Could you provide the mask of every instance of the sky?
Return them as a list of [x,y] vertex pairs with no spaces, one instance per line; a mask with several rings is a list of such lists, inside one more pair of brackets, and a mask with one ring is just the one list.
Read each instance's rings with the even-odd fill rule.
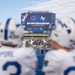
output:
[[75,0],[0,0],[0,22],[1,22],[6,19],[9,18],[14,18],[20,21],[21,21],[21,13],[31,11],[47,11],[56,13],[56,18],[61,18],[59,17],[67,16],[75,18]]

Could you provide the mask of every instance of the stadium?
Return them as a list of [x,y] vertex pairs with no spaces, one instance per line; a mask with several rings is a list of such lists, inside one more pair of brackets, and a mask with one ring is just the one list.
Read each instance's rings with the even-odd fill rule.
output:
[[38,59],[38,68],[36,70],[36,75],[43,75],[45,74],[41,71],[44,57],[45,53],[51,50],[50,46],[47,42],[48,38],[48,35],[49,37],[48,32],[52,31],[50,30],[55,27],[54,25],[56,17],[55,14],[56,13],[45,11],[40,12],[42,11],[28,11],[30,12],[22,13],[21,14],[21,23],[24,30],[24,36],[25,40],[23,42],[23,46],[30,47],[28,46],[32,46],[34,49],[37,55]]
[[0,75],[75,75],[75,0],[0,0],[0,39]]

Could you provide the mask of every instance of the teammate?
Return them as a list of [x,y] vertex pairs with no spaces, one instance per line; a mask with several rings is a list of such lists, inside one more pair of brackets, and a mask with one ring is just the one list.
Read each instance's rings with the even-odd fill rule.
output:
[[35,75],[35,70],[37,66],[37,58],[35,53],[33,49],[31,48],[27,48],[23,47],[25,48],[21,47],[20,43],[21,45],[21,39],[23,36],[23,30],[21,26],[17,20],[10,18],[1,23],[0,28],[0,41],[2,45],[0,48],[0,75]]
[[55,26],[57,27],[51,32],[51,36],[49,37],[49,41],[52,48],[52,51],[50,51],[45,55],[43,68],[42,69],[43,72],[45,72],[45,75],[75,75],[75,53],[74,55],[70,52],[71,50],[72,44],[74,43],[75,39],[75,20],[71,18],[66,17],[68,18],[59,19],[57,20]]

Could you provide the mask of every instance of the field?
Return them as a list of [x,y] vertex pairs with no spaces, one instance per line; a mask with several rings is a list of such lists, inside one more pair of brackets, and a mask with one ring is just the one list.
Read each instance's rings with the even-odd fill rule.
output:
[[36,70],[36,75],[44,75],[43,71],[42,73],[42,68],[44,56],[45,54],[47,52],[44,52],[44,54],[41,54],[41,51],[37,52],[36,52],[38,60],[38,68]]

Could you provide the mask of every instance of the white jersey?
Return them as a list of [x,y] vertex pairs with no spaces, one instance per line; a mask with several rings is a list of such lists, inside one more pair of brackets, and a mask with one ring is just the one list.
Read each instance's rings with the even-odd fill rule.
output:
[[33,73],[35,71],[35,67],[36,67],[35,63],[37,60],[36,54],[35,53],[33,49],[31,48],[21,48],[23,47],[18,48],[14,48],[2,46],[0,49],[0,75],[33,75],[36,73],[31,74],[31,70]]
[[53,50],[53,51],[48,52],[45,57],[44,60],[44,64],[42,70],[44,73],[45,71],[45,75],[75,75],[75,56],[71,55],[73,54],[64,50],[56,50],[58,51]]

